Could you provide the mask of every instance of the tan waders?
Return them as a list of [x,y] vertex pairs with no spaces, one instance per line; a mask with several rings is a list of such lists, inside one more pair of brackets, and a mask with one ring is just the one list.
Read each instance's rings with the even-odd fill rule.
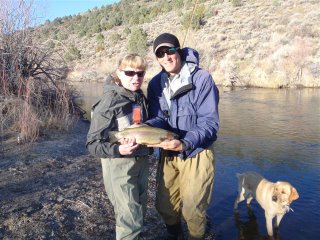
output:
[[189,234],[189,239],[201,239],[205,236],[206,218],[206,211],[210,203],[214,178],[214,154],[212,148],[203,151],[191,158],[184,160],[182,160],[176,156],[174,157],[167,157],[165,151],[162,152],[160,162],[158,174],[158,184],[156,204],[157,209],[167,226],[167,230],[169,231],[170,226],[173,227],[179,225],[181,221],[181,206],[182,208],[182,214],[188,226]]

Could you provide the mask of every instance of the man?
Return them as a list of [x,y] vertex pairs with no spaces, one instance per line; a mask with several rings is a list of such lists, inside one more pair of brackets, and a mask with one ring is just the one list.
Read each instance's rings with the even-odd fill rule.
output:
[[214,161],[213,144],[216,139],[219,126],[218,104],[219,100],[219,92],[209,72],[199,68],[199,56],[196,50],[188,48],[180,49],[180,43],[176,36],[169,33],[163,33],[154,40],[153,49],[157,59],[162,68],[161,72],[152,78],[148,86],[147,96],[149,103],[149,117],[148,124],[170,130],[178,134],[180,138],[169,141],[165,141],[151,147],[160,147],[160,163],[158,175],[158,184],[156,206],[166,225],[168,239],[182,239],[181,222],[181,213],[188,225],[189,239],[203,239],[205,234],[206,218],[206,212],[211,199],[214,176]]

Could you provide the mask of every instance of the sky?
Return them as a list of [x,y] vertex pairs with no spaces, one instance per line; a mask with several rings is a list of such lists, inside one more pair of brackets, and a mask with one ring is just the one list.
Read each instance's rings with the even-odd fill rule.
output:
[[51,21],[58,17],[62,17],[77,14],[86,11],[95,7],[99,7],[112,4],[112,3],[119,2],[119,0],[33,0],[34,4],[37,18],[37,22],[43,23],[47,20]]

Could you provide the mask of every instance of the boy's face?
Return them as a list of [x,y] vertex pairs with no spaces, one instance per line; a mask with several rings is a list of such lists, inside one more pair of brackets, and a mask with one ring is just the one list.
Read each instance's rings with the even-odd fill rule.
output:
[[172,48],[164,46],[158,49],[156,53],[157,59],[159,63],[169,75],[175,75],[179,73],[182,65],[181,58],[176,48]]
[[123,87],[131,91],[136,91],[140,89],[143,82],[144,78],[145,71],[142,69],[138,69],[129,67],[125,67],[125,68],[121,70],[117,70],[117,74],[120,80]]

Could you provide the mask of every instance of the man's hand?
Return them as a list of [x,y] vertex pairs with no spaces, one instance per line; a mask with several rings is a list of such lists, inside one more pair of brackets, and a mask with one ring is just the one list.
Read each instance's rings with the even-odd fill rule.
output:
[[134,138],[123,138],[125,139],[121,139],[118,141],[122,144],[119,147],[119,151],[121,155],[129,155],[133,153],[140,145],[141,144],[137,144]]
[[182,151],[183,145],[182,147],[182,142],[180,140],[174,139],[172,140],[167,141],[169,140],[167,140],[162,142],[158,144],[150,145],[147,146],[150,147],[156,147],[161,148],[165,150],[178,151]]

